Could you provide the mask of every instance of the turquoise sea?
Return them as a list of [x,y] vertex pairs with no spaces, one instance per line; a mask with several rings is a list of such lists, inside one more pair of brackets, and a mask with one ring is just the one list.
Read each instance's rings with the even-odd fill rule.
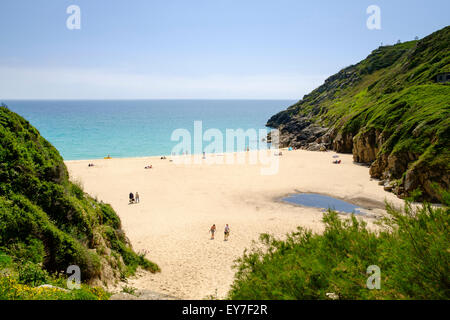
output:
[[170,140],[174,129],[183,128],[194,134],[194,121],[202,120],[203,132],[210,128],[216,128],[222,131],[225,137],[225,129],[263,129],[269,117],[291,105],[296,101],[288,100],[90,100],[65,100],[61,101],[53,100],[12,100],[3,102],[12,110],[25,118],[40,131],[41,135],[53,144],[59,151],[65,160],[73,160],[102,158],[108,155],[115,157],[134,157],[164,155],[170,155],[172,148],[179,142]]

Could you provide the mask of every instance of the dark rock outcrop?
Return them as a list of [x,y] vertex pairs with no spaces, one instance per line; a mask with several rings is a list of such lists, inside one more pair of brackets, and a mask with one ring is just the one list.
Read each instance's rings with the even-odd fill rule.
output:
[[353,140],[353,147],[352,152],[354,161],[362,163],[371,163],[375,161],[378,153],[380,149],[384,142],[383,136],[379,130],[370,130],[366,132],[360,132]]
[[321,137],[327,133],[328,129],[320,126],[311,121],[309,117],[293,117],[279,126],[280,134],[280,141],[279,139],[280,146],[284,147],[289,146],[296,148],[302,148],[310,150],[319,150],[327,147],[325,143],[322,142]]

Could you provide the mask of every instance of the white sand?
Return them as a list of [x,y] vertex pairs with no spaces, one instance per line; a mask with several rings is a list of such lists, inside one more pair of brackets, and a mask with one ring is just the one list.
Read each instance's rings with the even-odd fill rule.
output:
[[[320,232],[323,228],[321,210],[291,205],[277,201],[282,196],[299,191],[326,194],[345,199],[364,198],[382,202],[386,199],[400,206],[403,202],[392,194],[384,191],[377,181],[371,181],[367,167],[353,164],[352,155],[340,154],[341,165],[332,164],[334,152],[283,151],[283,156],[279,158],[279,172],[274,175],[260,175],[260,166],[248,164],[220,165],[197,164],[179,165],[159,157],[100,160],[66,161],[72,180],[80,180],[86,192],[112,205],[122,220],[123,228],[136,251],[148,251],[147,257],[159,265],[163,272],[155,274],[141,272],[140,276],[129,280],[128,285],[140,289],[152,290],[186,299],[202,299],[210,295],[216,295],[220,298],[225,297],[234,278],[233,261],[242,255],[244,249],[250,247],[253,240],[257,240],[260,233],[270,233],[277,236],[283,236],[301,226]],[[137,191],[140,195],[140,204],[128,205],[128,193]],[[226,223],[230,224],[231,232],[229,241],[223,242],[223,230]],[[210,240],[209,228],[214,223],[217,227],[216,240]],[[153,169],[144,170],[147,164],[153,164]],[[95,167],[88,167],[88,163],[94,163]]]

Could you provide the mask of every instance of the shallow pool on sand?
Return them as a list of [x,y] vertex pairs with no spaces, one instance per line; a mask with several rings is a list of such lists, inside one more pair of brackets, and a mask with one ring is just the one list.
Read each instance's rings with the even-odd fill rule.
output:
[[360,214],[365,214],[357,209],[362,209],[362,208],[347,202],[332,197],[319,194],[309,193],[299,193],[284,198],[281,200],[291,203],[304,206],[311,207],[321,208],[325,210],[330,209],[340,212]]

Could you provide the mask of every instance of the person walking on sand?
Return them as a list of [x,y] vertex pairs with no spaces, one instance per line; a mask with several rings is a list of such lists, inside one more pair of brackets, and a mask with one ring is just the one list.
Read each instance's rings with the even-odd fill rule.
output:
[[213,224],[210,229],[211,236],[211,240],[214,240],[214,235],[216,231],[216,227],[215,224]]
[[135,197],[136,204],[137,203],[141,202],[140,201],[138,192],[136,192]]
[[134,200],[134,196],[132,192],[130,192],[129,197],[129,201],[130,205],[132,203],[134,203],[135,199]]
[[230,229],[227,223],[224,230],[224,241],[228,241],[229,233],[230,233]]

